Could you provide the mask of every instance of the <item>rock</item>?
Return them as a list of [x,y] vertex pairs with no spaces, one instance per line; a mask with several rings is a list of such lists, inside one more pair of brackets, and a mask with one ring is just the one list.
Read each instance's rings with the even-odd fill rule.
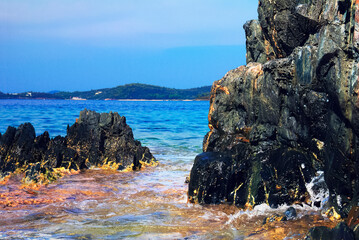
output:
[[340,222],[335,228],[331,229],[327,227],[315,227],[311,229],[310,230],[305,239],[308,240],[354,240],[356,239],[354,233],[344,222]]
[[10,126],[0,140],[0,170],[2,177],[13,172],[17,169],[24,169],[25,175],[25,182],[39,182],[45,179],[51,181],[56,179],[58,174],[55,169],[60,168],[67,170],[76,170],[105,166],[108,168],[124,169],[130,167],[134,170],[139,170],[141,167],[141,163],[150,163],[155,160],[147,147],[143,147],[140,142],[135,140],[133,136],[132,130],[126,123],[126,118],[118,115],[118,113],[104,113],[100,114],[93,111],[83,110],[80,114],[78,121],[67,129],[67,137],[57,136],[51,140],[47,131],[36,137],[34,128],[29,122],[21,125],[16,129]]
[[210,204],[221,203],[225,199],[231,198],[230,197],[232,189],[227,186],[235,184],[236,183],[231,181],[234,179],[234,173],[231,171],[232,161],[231,157],[224,153],[217,152],[219,153],[203,153],[197,156],[194,163],[196,167],[192,168],[191,175],[190,174],[189,195],[196,197],[194,198],[190,197],[190,201],[200,203],[206,203]]
[[87,167],[101,165],[108,163],[115,163],[126,168],[126,167],[133,164],[133,170],[141,168],[141,161],[145,162],[149,162],[154,158],[147,147],[142,147],[139,141],[134,140],[132,130],[126,123],[126,117],[121,117],[116,113],[104,113],[100,114],[92,111],[85,111],[87,110],[81,112],[77,123],[68,128],[66,140],[71,149],[76,149],[77,159],[77,165],[86,165]]
[[273,222],[285,221],[294,220],[297,216],[297,214],[295,208],[291,207],[290,207],[283,213],[285,214],[275,214],[271,216],[267,217],[263,220],[263,225],[268,223]]
[[269,41],[265,38],[260,25],[258,21],[256,20],[252,20],[247,22],[244,26],[245,31],[246,35],[246,45],[247,55],[246,53],[247,64],[251,62],[265,63],[269,60],[275,59],[275,54],[273,49]]
[[285,215],[287,220],[292,220],[296,218],[297,216],[297,214],[295,208],[291,207],[290,207],[285,211],[284,215]]
[[306,183],[310,182],[311,178],[315,175],[314,160],[311,156],[298,151],[286,148],[281,148],[274,150],[269,150],[262,153],[256,153],[248,154],[250,151],[247,144],[241,144],[230,152],[207,152],[197,156],[191,172],[189,187],[189,201],[208,204],[227,202],[232,203],[240,207],[252,207],[258,204],[266,203],[273,207],[288,203],[305,202],[309,202],[309,195],[306,188]]
[[[359,202],[359,97],[358,71],[359,67],[359,21],[356,17],[359,13],[359,4],[353,1],[321,0],[300,1],[268,0],[260,0],[258,9],[259,19],[247,22],[244,27],[247,35],[247,65],[230,71],[212,86],[208,119],[210,131],[204,137],[203,150],[208,155],[200,155],[193,167],[191,174],[189,197],[191,201],[203,203],[231,203],[245,208],[264,203],[276,208],[280,204],[307,204],[322,207],[322,202],[313,198],[310,194],[324,193],[329,196],[328,205],[343,217],[347,217],[350,209]],[[324,172],[324,182],[308,190],[308,185],[318,172]],[[222,172],[223,178],[219,176],[218,163],[223,164]],[[217,180],[211,183],[209,177]]]
[[282,215],[278,214],[275,214],[269,217],[266,217],[263,221],[263,225],[273,222],[275,222],[286,221],[286,217]]
[[[339,8],[336,0],[324,1],[325,0],[295,1],[287,1],[281,0],[274,3],[270,0],[260,0],[258,10],[260,24],[263,30],[266,39],[270,41],[271,45],[276,53],[277,58],[288,57],[296,47],[304,45],[305,43],[311,35],[317,33],[323,25],[332,24],[337,20],[345,21],[341,15],[337,14],[338,8]],[[345,6],[342,11],[346,11],[351,6]]]
[[335,239],[331,238],[331,229],[327,227],[321,226],[319,227],[315,227],[310,229],[305,239],[306,240],[329,240],[333,239],[333,240]]

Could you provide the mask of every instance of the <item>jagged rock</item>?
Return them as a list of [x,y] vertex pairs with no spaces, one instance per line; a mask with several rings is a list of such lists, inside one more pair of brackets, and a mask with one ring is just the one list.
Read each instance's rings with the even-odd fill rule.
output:
[[0,139],[0,169],[2,177],[18,169],[25,172],[26,181],[38,182],[42,178],[41,174],[50,180],[56,178],[53,169],[60,168],[77,170],[106,165],[120,169],[130,167],[134,170],[141,169],[141,162],[149,163],[155,160],[147,147],[142,147],[140,142],[135,140],[133,136],[132,130],[126,123],[126,118],[118,115],[118,113],[104,113],[100,114],[93,111],[84,110],[80,112],[80,116],[77,122],[68,128],[66,137],[58,136],[51,140],[47,131],[36,137],[35,130],[31,124],[27,123],[21,125],[16,129],[10,126],[5,133]]
[[119,164],[123,167],[126,167],[132,164],[134,169],[139,169],[141,165],[140,161],[148,162],[152,160],[153,157],[148,148],[142,147],[139,141],[134,140],[132,130],[126,123],[126,118],[120,116],[116,113],[104,113],[100,114],[92,111],[82,111],[78,120],[75,124],[68,128],[66,140],[71,149],[76,150],[78,159],[77,162],[81,165],[92,166],[101,165],[107,162],[111,162]]
[[322,26],[328,24],[341,20],[341,16],[337,15],[339,1],[334,0],[324,1],[326,0],[294,1],[277,1],[274,3],[270,0],[260,0],[258,9],[259,19],[265,37],[271,44],[278,58],[286,57],[289,56],[296,47],[301,46],[306,42],[311,35],[317,33]]
[[258,20],[252,20],[248,22],[244,25],[244,29],[246,34],[246,45],[247,55],[246,53],[247,64],[251,62],[265,63],[269,60],[275,59],[275,54],[273,49],[269,41],[265,38]]
[[[247,36],[247,66],[242,66],[227,73],[221,80],[214,82],[211,93],[209,116],[209,132],[205,137],[203,143],[203,152],[221,153],[225,157],[222,161],[216,154],[216,162],[222,162],[229,172],[223,172],[223,182],[217,181],[217,186],[222,186],[218,193],[205,176],[211,175],[215,180],[218,173],[214,166],[197,164],[193,167],[189,187],[199,187],[205,191],[199,192],[189,191],[189,200],[197,200],[202,203],[227,202],[243,207],[251,206],[265,202],[274,208],[279,204],[310,203],[310,197],[306,186],[318,171],[324,171],[325,185],[329,191],[329,206],[333,206],[342,217],[346,217],[350,209],[359,202],[359,147],[358,143],[359,129],[359,89],[358,78],[359,56],[358,42],[359,38],[359,7],[357,2],[345,0],[276,1],[259,0],[259,21],[246,22],[245,28]],[[237,192],[235,200],[229,193]],[[201,167],[206,166],[206,175]],[[228,183],[229,175],[234,179]]]

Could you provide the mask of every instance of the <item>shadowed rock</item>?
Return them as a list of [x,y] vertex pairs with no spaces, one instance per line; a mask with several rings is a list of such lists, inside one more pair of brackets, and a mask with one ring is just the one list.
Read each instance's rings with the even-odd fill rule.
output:
[[306,240],[353,240],[357,239],[354,233],[344,222],[340,222],[335,228],[331,229],[330,228],[321,226],[322,227],[315,227],[311,229],[310,230],[305,239]]

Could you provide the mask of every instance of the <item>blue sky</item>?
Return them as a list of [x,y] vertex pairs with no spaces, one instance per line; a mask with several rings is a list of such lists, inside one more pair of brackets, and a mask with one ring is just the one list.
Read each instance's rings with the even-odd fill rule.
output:
[[227,71],[245,63],[245,38],[242,26],[248,20],[257,18],[257,1],[251,0],[191,0],[49,0],[0,0],[0,91],[8,92],[64,90],[68,91],[97,89],[137,82],[177,88],[188,88],[209,85],[223,76]]

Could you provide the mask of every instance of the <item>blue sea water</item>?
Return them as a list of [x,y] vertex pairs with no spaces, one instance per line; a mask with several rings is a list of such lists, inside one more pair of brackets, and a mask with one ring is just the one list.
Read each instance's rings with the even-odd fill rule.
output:
[[203,137],[208,130],[207,123],[207,117],[209,105],[208,101],[82,101],[60,100],[0,100],[0,132],[4,133],[9,125],[16,127],[25,122],[30,122],[34,125],[37,135],[41,134],[45,131],[49,131],[51,138],[60,135],[66,135],[67,125],[72,125],[78,117],[80,111],[84,109],[93,110],[99,112],[118,112],[121,116],[125,116],[128,124],[132,127],[136,139],[140,140],[143,144],[151,147],[162,148],[181,148],[196,152],[200,151]]

